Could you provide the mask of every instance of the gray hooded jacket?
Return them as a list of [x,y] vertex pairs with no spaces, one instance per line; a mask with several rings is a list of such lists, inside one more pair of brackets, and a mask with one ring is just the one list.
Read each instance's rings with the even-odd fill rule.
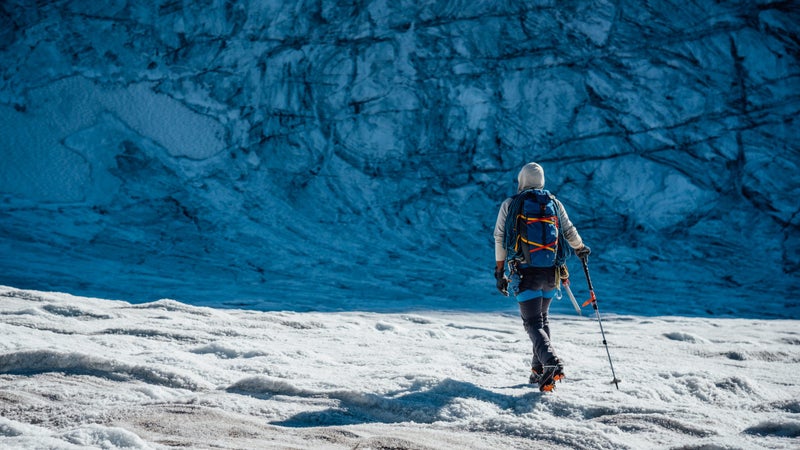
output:
[[[518,193],[528,189],[543,189],[545,180],[543,168],[538,163],[527,163],[520,171],[518,175]],[[503,243],[505,235],[505,225],[509,207],[513,198],[509,197],[501,204],[494,231],[495,249],[495,261],[505,261],[507,253]],[[558,199],[554,199],[559,215],[559,223],[564,236],[572,248],[576,250],[584,246],[582,239],[577,230],[570,220],[562,204]]]

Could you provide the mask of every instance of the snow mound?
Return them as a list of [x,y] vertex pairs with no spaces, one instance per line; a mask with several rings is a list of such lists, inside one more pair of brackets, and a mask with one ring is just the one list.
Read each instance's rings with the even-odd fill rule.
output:
[[119,381],[130,379],[136,379],[147,383],[179,389],[186,389],[194,391],[209,388],[207,384],[190,376],[162,368],[131,365],[93,355],[72,352],[67,353],[45,350],[34,350],[0,354],[0,373],[33,375],[34,374],[52,372],[60,372],[72,375],[82,374],[103,377]]

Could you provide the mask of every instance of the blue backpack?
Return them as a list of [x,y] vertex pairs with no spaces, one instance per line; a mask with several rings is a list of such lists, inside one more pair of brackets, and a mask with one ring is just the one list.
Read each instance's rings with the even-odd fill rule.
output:
[[507,261],[516,260],[518,268],[533,267],[552,267],[562,265],[573,252],[569,245],[561,245],[564,241],[559,222],[559,213],[555,198],[551,193],[545,190],[531,189],[522,192],[513,197],[508,212],[506,223],[505,245],[508,253]]

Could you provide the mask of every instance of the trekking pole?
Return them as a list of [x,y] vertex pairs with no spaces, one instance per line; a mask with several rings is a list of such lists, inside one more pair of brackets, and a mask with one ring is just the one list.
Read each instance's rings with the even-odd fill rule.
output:
[[612,383],[614,383],[617,389],[619,389],[618,383],[622,381],[616,377],[606,339],[600,315],[596,297],[593,288],[589,273],[588,264],[588,256],[581,259],[588,286],[590,293],[590,299],[583,303],[584,307],[591,303],[595,312],[599,324],[604,346],[606,350],[613,378]]

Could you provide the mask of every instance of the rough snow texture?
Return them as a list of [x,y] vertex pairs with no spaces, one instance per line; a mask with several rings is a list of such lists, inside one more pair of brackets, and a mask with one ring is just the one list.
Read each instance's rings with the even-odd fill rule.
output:
[[512,191],[518,167],[532,159],[545,165],[549,187],[559,194],[594,253],[595,274],[616,312],[649,313],[655,300],[664,313],[800,317],[797,299],[800,242],[798,238],[800,70],[797,4],[785,1],[363,1],[79,1],[33,2],[7,0],[0,7],[0,283],[140,301],[171,297],[199,304],[225,299],[234,304],[272,310],[272,297],[290,298],[297,308],[400,308],[438,298],[443,307],[496,307],[501,300],[491,297],[491,229],[499,203]]
[[438,312],[378,313],[262,312],[196,307],[169,300],[138,304],[0,287],[0,447],[50,449],[275,448],[518,449],[796,449],[800,435],[800,386],[795,372],[800,361],[800,337],[796,321],[608,315],[604,323],[617,376],[623,380],[615,390],[596,321],[572,315],[553,318],[551,329],[568,377],[552,393],[544,394],[526,384],[530,343],[515,314]]

